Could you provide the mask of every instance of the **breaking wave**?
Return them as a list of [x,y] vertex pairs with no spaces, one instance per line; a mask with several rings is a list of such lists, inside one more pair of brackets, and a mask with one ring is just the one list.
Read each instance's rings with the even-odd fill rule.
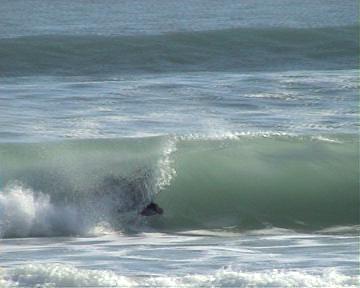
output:
[[[161,137],[118,139],[81,140],[47,143],[0,143],[0,173],[2,184],[0,195],[0,236],[4,238],[36,236],[79,235],[93,233],[98,229],[125,230],[138,225],[162,230],[230,228],[237,229],[254,229],[272,226],[296,229],[323,229],[334,226],[357,225],[359,220],[358,198],[359,184],[358,177],[359,161],[358,142],[355,137],[345,136],[335,139],[293,136],[235,136],[228,138],[209,139],[196,137]],[[164,215],[145,220],[137,214],[144,205],[154,199],[165,211]]]
[[343,27],[313,28],[242,28],[214,31],[192,32],[157,35],[127,36],[39,36],[0,39],[0,76],[63,75],[93,75],[146,72],[197,71],[261,71],[311,69],[357,69],[358,64],[359,32],[359,26],[347,26]]
[[335,269],[324,269],[320,272],[277,270],[260,271],[256,272],[238,271],[231,269],[222,269],[217,271],[213,274],[190,274],[182,277],[170,276],[136,277],[118,275],[112,271],[80,269],[71,265],[59,264],[31,264],[25,265],[12,269],[8,269],[4,275],[0,275],[0,283],[5,287],[39,287],[39,285],[43,285],[47,287],[250,287],[333,287],[357,287],[358,281],[358,277],[345,275]]

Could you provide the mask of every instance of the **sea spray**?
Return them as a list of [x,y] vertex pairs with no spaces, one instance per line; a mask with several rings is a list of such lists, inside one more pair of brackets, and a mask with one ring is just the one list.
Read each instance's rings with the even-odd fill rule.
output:
[[80,222],[77,210],[73,207],[69,206],[55,207],[50,201],[50,195],[39,192],[36,193],[32,190],[23,186],[19,183],[14,183],[5,187],[4,191],[0,191],[0,237],[4,238],[38,236],[74,235],[82,233],[83,228]]
[[157,192],[161,191],[163,189],[171,184],[171,180],[176,176],[176,170],[172,167],[173,161],[172,156],[176,151],[176,144],[177,140],[176,137],[172,136],[167,139],[166,140],[164,145],[162,157],[159,159],[158,164],[157,174],[156,181]]

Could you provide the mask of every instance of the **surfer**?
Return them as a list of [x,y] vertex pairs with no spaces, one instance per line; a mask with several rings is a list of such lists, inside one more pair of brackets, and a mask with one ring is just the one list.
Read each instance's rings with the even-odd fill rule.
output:
[[158,214],[161,215],[163,214],[163,209],[159,207],[156,203],[152,202],[146,206],[141,212],[140,215],[145,216],[153,216]]

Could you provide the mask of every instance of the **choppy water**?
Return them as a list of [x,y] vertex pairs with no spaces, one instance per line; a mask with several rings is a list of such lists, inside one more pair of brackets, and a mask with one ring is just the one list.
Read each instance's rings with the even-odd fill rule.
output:
[[[354,256],[358,248],[358,237],[351,235],[312,235],[274,229],[239,235],[234,233],[214,231],[197,231],[181,234],[142,233],[135,236],[127,235],[111,235],[94,238],[60,238],[3,240],[2,262],[9,267],[3,275],[2,285],[32,286],[39,284],[52,283],[48,286],[74,287],[219,287],[356,287],[358,283],[357,274],[357,261]],[[24,260],[32,259],[33,263],[24,264]]]
[[[162,287],[355,287],[359,284],[359,163],[358,64],[359,40],[358,3],[354,1],[200,1],[107,1],[103,3],[91,1],[3,1],[0,10],[0,265],[0,286],[53,287],[75,286]],[[164,215],[148,219],[138,216],[138,212],[153,198],[165,209]]]

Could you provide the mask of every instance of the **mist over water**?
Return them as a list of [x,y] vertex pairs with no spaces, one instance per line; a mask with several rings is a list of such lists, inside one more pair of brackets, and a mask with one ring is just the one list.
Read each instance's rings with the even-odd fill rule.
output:
[[[357,1],[300,1],[285,0],[263,1],[111,1],[11,1],[3,0],[0,11],[0,282],[1,287],[141,287],[356,287],[358,282],[359,252],[359,125],[358,102],[359,30]],[[165,211],[162,216],[142,217],[138,214],[151,200],[157,202]]]

